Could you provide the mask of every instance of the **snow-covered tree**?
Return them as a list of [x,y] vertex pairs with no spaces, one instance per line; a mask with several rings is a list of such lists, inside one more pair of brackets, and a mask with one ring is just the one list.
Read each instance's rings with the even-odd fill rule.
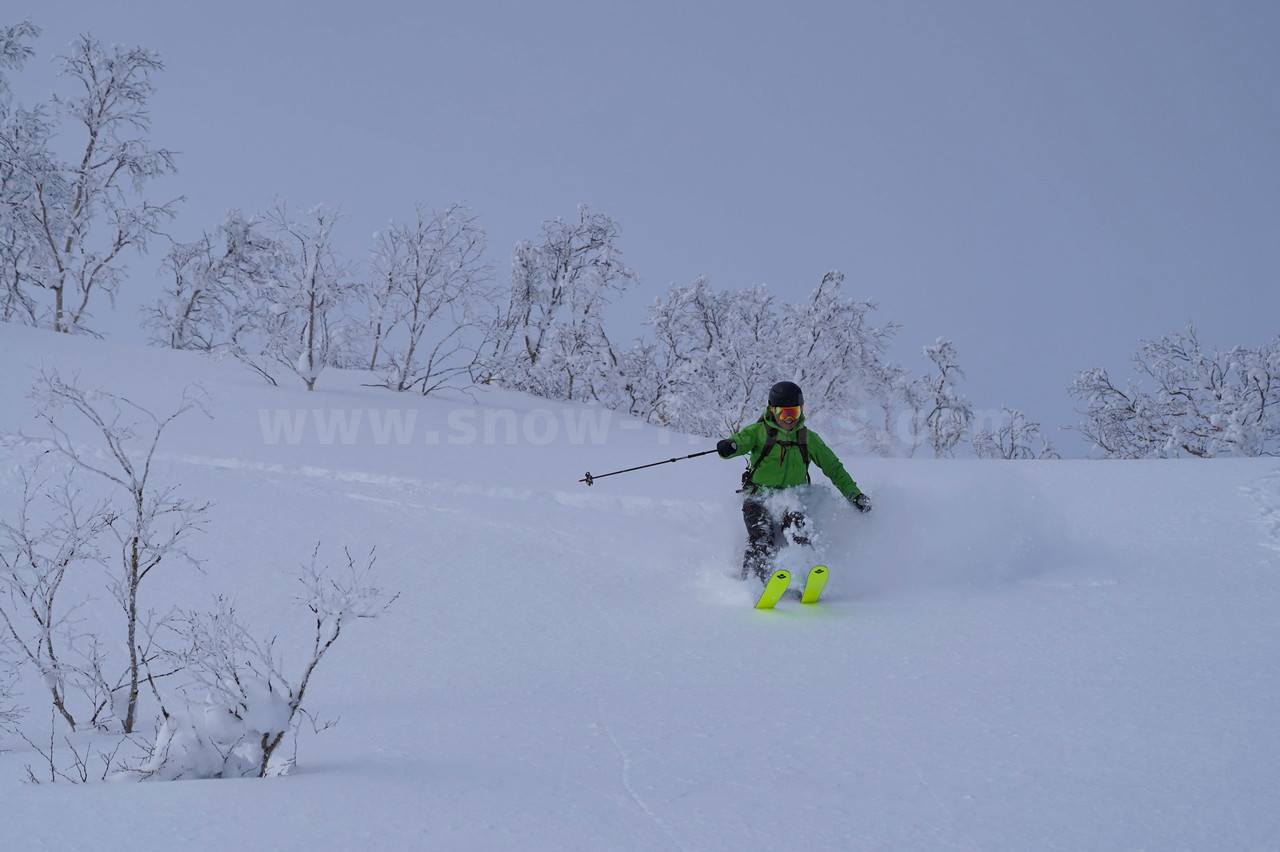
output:
[[284,246],[288,259],[283,268],[279,288],[280,301],[270,307],[276,316],[266,324],[272,331],[267,343],[267,352],[279,363],[289,368],[302,379],[308,390],[313,390],[322,368],[333,365],[340,342],[342,312],[347,301],[354,295],[348,266],[341,258],[333,242],[332,230],[341,216],[336,209],[320,206],[314,207],[298,219],[290,214],[284,202],[277,202],[268,213],[268,221],[277,240]]
[[1280,337],[1255,349],[1239,346],[1225,352],[1205,351],[1192,326],[1188,325],[1185,335],[1177,333],[1142,342],[1134,360],[1137,378],[1118,388],[1105,369],[1095,368],[1079,374],[1069,391],[1087,407],[1080,412],[1087,419],[1074,428],[1090,439],[1106,458],[1256,456],[1275,452],[1280,444]]
[[924,347],[923,353],[933,364],[934,369],[923,378],[924,424],[930,444],[937,458],[948,458],[954,456],[954,448],[963,438],[972,419],[972,407],[968,400],[958,392],[956,383],[964,376],[957,363],[957,353],[953,344],[942,338],[938,338],[934,345]]
[[394,223],[384,232],[377,234],[372,260],[371,283],[364,288],[372,345],[369,368],[381,371],[387,387],[400,391],[416,388],[425,395],[473,369],[479,355],[480,337],[493,312],[494,295],[490,283],[490,270],[483,258],[487,237],[464,207],[455,204],[436,214],[420,206],[414,223]]
[[628,385],[633,413],[657,423],[703,435],[724,435],[735,431],[758,416],[772,384],[789,376],[789,364],[779,364],[784,353],[782,320],[775,301],[762,284],[744,291],[717,291],[701,276],[688,286],[674,286],[652,306],[646,324],[652,331],[652,338],[626,360]]
[[869,319],[876,306],[874,302],[850,299],[842,290],[845,275],[837,270],[825,274],[818,286],[805,301],[787,305],[783,307],[784,339],[781,355],[787,371],[804,389],[808,398],[821,401],[821,407],[814,410],[819,421],[837,418],[855,433],[858,440],[874,452],[886,452],[890,439],[889,431],[876,420],[875,411],[886,413],[894,407],[894,383],[900,369],[883,361],[890,340],[900,331],[898,324],[874,325]]
[[522,241],[515,247],[507,308],[490,334],[492,355],[487,370],[489,380],[549,398],[594,401],[617,394],[619,356],[605,331],[603,312],[613,296],[637,281],[636,273],[621,263],[621,253],[616,244],[620,233],[617,223],[605,214],[593,213],[581,205],[577,223],[558,219],[544,223],[541,241]]
[[905,456],[913,458],[928,439],[928,429],[925,419],[932,405],[930,380],[925,376],[912,377],[907,370],[902,370],[895,378],[893,384],[894,398],[900,402],[904,409],[896,416],[890,413],[886,416],[894,420],[894,434],[905,449]]
[[1168,405],[1162,404],[1131,380],[1125,388],[1117,387],[1105,368],[1094,368],[1078,374],[1070,389],[1070,394],[1086,405],[1086,410],[1078,412],[1089,419],[1073,427],[1101,450],[1104,458],[1157,458],[1163,455],[1172,431],[1173,417]]
[[[126,252],[144,252],[151,237],[173,213],[178,200],[156,205],[147,200],[143,191],[151,180],[174,172],[173,152],[152,146],[146,137],[151,125],[147,107],[153,91],[152,76],[164,68],[158,54],[136,47],[106,46],[86,33],[74,41],[70,55],[60,57],[63,75],[73,80],[77,92],[67,97],[54,97],[50,109],[24,110],[4,107],[0,162],[4,216],[1,226],[6,244],[2,258],[6,294],[3,303],[6,318],[68,332],[87,332],[92,304],[101,296],[113,302],[124,277]],[[0,33],[0,50],[8,67],[15,67],[27,53],[21,41],[36,31],[28,25]],[[71,137],[62,128],[68,124],[77,129],[76,154],[65,160],[56,153]]]
[[[112,697],[114,711],[125,733],[132,733],[138,721],[140,688],[147,663],[154,657],[153,632],[139,600],[144,581],[163,563],[195,562],[186,549],[186,539],[201,528],[207,506],[179,495],[177,486],[158,483],[153,466],[161,435],[177,418],[201,404],[195,392],[188,391],[172,413],[161,417],[125,398],[103,391],[85,390],[54,371],[42,371],[32,393],[39,406],[39,416],[47,424],[54,449],[72,463],[77,470],[103,478],[116,498],[110,502],[111,522],[107,525],[117,540],[120,556],[116,567],[110,574],[110,591],[124,614],[124,644],[128,660],[125,674],[118,683],[103,685]],[[86,427],[97,445],[87,445],[73,438],[60,414],[67,409],[79,415],[78,426]]]
[[265,231],[263,223],[234,210],[211,233],[194,242],[174,244],[163,263],[173,276],[173,285],[145,312],[144,325],[152,330],[151,342],[165,346],[236,357],[270,378],[264,365],[258,366],[264,346],[258,332],[265,324],[261,316],[264,306],[276,304],[276,289],[289,255],[279,241]]
[[0,108],[4,108],[12,99],[12,89],[5,74],[9,70],[21,70],[26,60],[34,56],[34,51],[25,41],[38,37],[40,33],[39,29],[28,20],[15,25],[0,26]]
[[337,210],[321,205],[295,216],[284,201],[277,200],[265,215],[249,217],[233,210],[214,232],[193,243],[175,245],[166,257],[166,265],[174,274],[174,284],[150,310],[144,322],[153,330],[152,342],[233,356],[273,385],[291,371],[312,391],[323,367],[336,365],[352,324],[344,312],[356,294],[348,264],[341,258],[333,241],[333,229],[341,217]]
[[851,299],[842,293],[843,274],[828,272],[805,301],[780,305],[763,284],[741,291],[716,291],[704,277],[686,286],[674,286],[652,306],[646,324],[650,333],[622,358],[627,405],[632,413],[661,424],[704,435],[724,435],[759,417],[771,386],[782,379],[798,381],[822,418],[836,419],[878,448],[885,443],[886,432],[865,415],[865,410],[891,405],[895,369],[881,360],[889,339],[898,331],[896,325],[877,326],[868,321],[875,304]]
[[793,359],[796,381],[810,393],[834,407],[846,407],[865,397],[882,395],[885,376],[882,359],[889,341],[898,331],[898,325],[874,326],[868,322],[868,315],[877,307],[873,302],[848,299],[842,292],[844,273],[833,271],[824,275],[819,285],[805,301],[784,306],[783,314],[787,335],[785,355]]
[[[62,594],[64,583],[71,574],[73,583],[83,588],[85,581],[76,574],[100,566],[99,539],[116,518],[105,501],[90,502],[66,470],[59,475],[47,472],[48,460],[40,457],[20,469],[22,484],[14,520],[0,519],[0,635],[17,652],[19,660],[37,674],[48,692],[57,715],[74,731],[82,721],[87,725],[97,725],[106,707],[106,698],[92,673],[96,660],[82,658],[77,613],[85,599]],[[77,709],[73,696],[88,698]]]
[[280,758],[279,748],[305,712],[306,693],[318,666],[346,628],[356,620],[380,616],[397,597],[372,584],[373,554],[361,565],[347,552],[344,572],[320,564],[318,545],[301,577],[304,591],[299,600],[310,614],[312,629],[310,653],[295,676],[287,675],[276,637],[264,640],[255,637],[238,618],[234,606],[221,597],[212,611],[191,613],[181,621],[182,646],[167,654],[185,682],[164,704],[162,725],[148,761],[124,775],[150,781],[195,778],[260,777],[287,774],[294,761]]
[[994,429],[982,430],[973,436],[972,443],[977,457],[987,459],[1046,459],[1059,457],[1051,442],[1042,434],[1040,424],[1027,419],[1024,413],[1019,410],[1005,407],[1003,411],[1004,415],[1003,422]]
[[28,22],[0,28],[0,320],[38,326],[46,309],[35,297],[35,259],[42,256],[40,235],[33,229],[31,217],[23,213],[33,194],[32,176],[53,173],[48,144],[53,131],[47,110],[39,107],[30,111],[12,103],[12,90],[5,72],[20,69],[35,52],[25,42],[40,35],[38,28]]

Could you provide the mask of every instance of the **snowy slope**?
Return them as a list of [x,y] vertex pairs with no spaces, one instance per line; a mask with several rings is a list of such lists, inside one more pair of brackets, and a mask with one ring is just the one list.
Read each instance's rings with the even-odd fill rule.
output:
[[[202,382],[212,419],[187,414],[162,446],[164,473],[191,495],[216,501],[207,532],[194,543],[206,572],[175,566],[149,590],[150,606],[203,606],[213,593],[232,593],[246,621],[302,649],[309,626],[292,601],[298,568],[319,540],[328,553],[377,547],[380,580],[402,595],[381,619],[355,624],[321,666],[308,703],[322,719],[341,717],[337,728],[301,738],[298,769],[289,779],[69,786],[22,784],[29,749],[7,738],[0,773],[7,849],[252,849],[951,850],[1280,850],[1280,673],[1280,462],[939,462],[845,458],[846,466],[877,502],[874,514],[858,517],[824,487],[811,496],[832,578],[822,605],[752,611],[752,589],[731,579],[743,537],[734,493],[742,465],[708,456],[581,485],[579,477],[708,449],[710,442],[665,432],[608,412],[497,392],[424,398],[362,386],[363,374],[324,374],[317,391],[267,387],[235,364],[0,325],[0,430],[43,434],[24,395],[39,362],[159,409],[173,406],[187,382]],[[13,511],[14,457],[0,465],[0,511]],[[26,722],[48,728],[43,704]]]

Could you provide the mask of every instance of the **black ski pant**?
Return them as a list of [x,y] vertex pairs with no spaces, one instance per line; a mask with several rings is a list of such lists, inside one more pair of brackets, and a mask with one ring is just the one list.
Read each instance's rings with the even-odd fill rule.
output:
[[779,545],[779,537],[784,536],[789,542],[801,545],[808,545],[810,541],[805,531],[806,519],[802,512],[794,510],[785,510],[780,517],[775,517],[763,499],[755,495],[749,495],[743,501],[743,514],[748,540],[741,571],[742,581],[753,575],[763,582],[769,578]]

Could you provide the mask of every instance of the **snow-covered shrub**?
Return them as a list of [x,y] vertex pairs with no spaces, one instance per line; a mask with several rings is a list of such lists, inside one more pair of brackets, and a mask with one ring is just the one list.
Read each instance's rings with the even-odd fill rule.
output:
[[978,432],[971,438],[975,454],[978,458],[991,459],[1046,459],[1059,457],[1051,442],[1042,434],[1040,424],[1028,420],[1022,411],[1006,407],[1003,411],[1005,420],[993,429],[986,429]]
[[250,675],[243,675],[209,693],[201,700],[169,710],[161,721],[151,755],[141,766],[129,773],[148,780],[168,780],[248,777],[286,774],[291,763],[272,764],[266,746],[281,739],[290,730],[292,713],[287,695],[274,691],[270,681]]
[[326,566],[318,566],[318,547],[301,578],[305,591],[299,600],[315,619],[311,654],[297,677],[286,677],[276,637],[264,641],[254,637],[238,618],[232,603],[219,597],[213,611],[189,614],[180,621],[183,646],[167,655],[185,682],[165,702],[162,721],[149,760],[121,775],[146,780],[277,776],[289,773],[294,758],[282,758],[278,750],[285,738],[300,723],[306,691],[317,666],[351,619],[377,617],[396,597],[369,583],[374,556],[359,567],[348,552],[345,573],[338,575]]

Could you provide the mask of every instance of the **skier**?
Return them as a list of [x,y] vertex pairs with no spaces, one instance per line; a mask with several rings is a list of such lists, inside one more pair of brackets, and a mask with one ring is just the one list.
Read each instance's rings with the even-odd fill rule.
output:
[[760,419],[717,444],[717,454],[726,459],[751,453],[750,465],[743,476],[743,512],[748,538],[740,579],[745,580],[753,574],[763,582],[767,581],[778,549],[778,535],[784,535],[793,544],[807,545],[811,542],[805,530],[806,520],[798,501],[780,499],[788,490],[809,483],[808,463],[813,461],[852,505],[863,513],[871,511],[871,499],[860,490],[835,454],[818,435],[804,425],[802,389],[794,382],[785,381],[775,384],[770,390],[767,409]]

